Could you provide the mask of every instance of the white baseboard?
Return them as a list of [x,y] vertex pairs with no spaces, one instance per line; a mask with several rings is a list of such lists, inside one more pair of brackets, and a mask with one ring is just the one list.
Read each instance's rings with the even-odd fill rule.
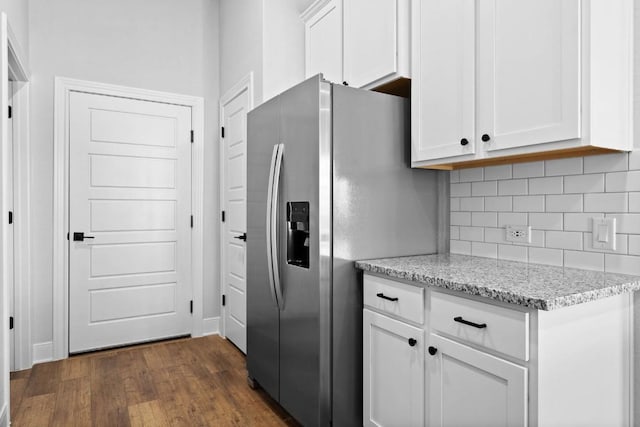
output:
[[33,344],[33,348],[32,352],[33,358],[33,364],[39,363],[48,362],[53,360],[53,342],[50,341],[48,342],[37,343]]
[[203,318],[203,336],[212,335],[219,335],[220,331],[220,317],[213,317],[209,318]]
[[5,403],[2,408],[0,412],[0,427],[7,427],[9,426],[8,413],[8,405]]

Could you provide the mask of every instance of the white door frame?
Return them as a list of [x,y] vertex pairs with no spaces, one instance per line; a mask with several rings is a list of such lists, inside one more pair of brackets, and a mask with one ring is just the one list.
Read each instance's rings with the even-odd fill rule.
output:
[[[7,284],[13,286],[14,310],[14,344],[15,370],[31,368],[32,363],[31,349],[30,302],[31,273],[30,268],[30,148],[29,133],[29,81],[30,75],[29,66],[23,51],[8,23],[7,27],[8,57],[8,76],[13,82],[13,152],[14,222],[12,226],[14,233],[14,284]],[[2,212],[2,219],[6,222],[6,212]]]
[[192,126],[194,133],[194,141],[192,149],[192,212],[194,216],[194,223],[192,231],[192,254],[191,265],[193,312],[191,335],[195,337],[203,335],[203,213],[204,179],[203,175],[204,161],[203,151],[204,145],[204,101],[202,97],[190,96],[60,77],[55,77],[54,114],[54,179],[53,264],[53,360],[68,358],[69,353],[68,338],[69,332],[68,319],[69,315],[68,262],[69,258],[67,237],[69,218],[68,206],[69,147],[69,98],[71,92],[81,92],[187,106],[192,108]]
[[[220,98],[219,107],[219,122],[222,127],[224,123],[224,106],[243,92],[246,91],[248,96],[248,112],[254,108],[255,103],[253,91],[253,72],[250,72],[241,79]],[[219,195],[220,211],[226,211],[225,200],[225,168],[224,143],[221,132],[219,132],[219,168],[220,172],[219,179]],[[224,236],[225,224],[220,220],[219,234],[220,238],[220,295],[226,294],[226,282],[225,278],[226,272],[225,266],[226,256],[225,240]],[[222,297],[220,297],[220,308],[221,328],[222,336],[226,337],[226,323],[225,321],[226,307],[222,305]]]

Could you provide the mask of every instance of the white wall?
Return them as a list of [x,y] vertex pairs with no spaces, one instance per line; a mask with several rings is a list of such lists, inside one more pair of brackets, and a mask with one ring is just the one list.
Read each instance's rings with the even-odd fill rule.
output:
[[[209,164],[216,164],[216,143],[218,88],[217,22],[218,0],[120,0],[98,1],[74,0],[29,0],[30,52],[32,74],[31,101],[32,193],[31,197],[32,217],[32,339],[34,344],[52,341],[52,238],[53,112],[54,76],[60,76],[205,97],[206,119],[205,166],[205,208],[209,210],[216,207],[217,179]],[[209,220],[205,224],[205,261],[215,259],[214,228]],[[204,279],[206,298],[212,298],[218,275],[209,266]],[[205,303],[205,315],[215,314],[218,301],[209,299]]]
[[28,8],[29,0],[0,0],[0,10],[7,14],[9,25],[16,36],[21,48],[25,55],[27,55],[29,50],[29,21]]

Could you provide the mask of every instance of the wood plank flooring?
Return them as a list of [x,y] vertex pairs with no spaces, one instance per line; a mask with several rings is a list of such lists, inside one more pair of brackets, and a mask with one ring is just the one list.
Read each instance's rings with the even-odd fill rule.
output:
[[261,390],[253,391],[247,385],[244,355],[229,342],[217,336],[177,340],[105,351],[76,356],[60,361],[35,365],[32,369],[11,373],[11,411],[13,427],[32,426],[287,426],[299,426],[280,406]]

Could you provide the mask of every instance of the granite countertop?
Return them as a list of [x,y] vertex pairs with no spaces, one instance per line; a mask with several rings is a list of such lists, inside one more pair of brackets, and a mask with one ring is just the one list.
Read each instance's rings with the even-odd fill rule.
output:
[[504,302],[542,310],[551,310],[574,305],[628,292],[640,290],[640,277],[618,274],[500,260],[463,255],[447,254],[414,256],[357,261],[356,267],[365,271],[376,273],[433,286],[485,297]]

